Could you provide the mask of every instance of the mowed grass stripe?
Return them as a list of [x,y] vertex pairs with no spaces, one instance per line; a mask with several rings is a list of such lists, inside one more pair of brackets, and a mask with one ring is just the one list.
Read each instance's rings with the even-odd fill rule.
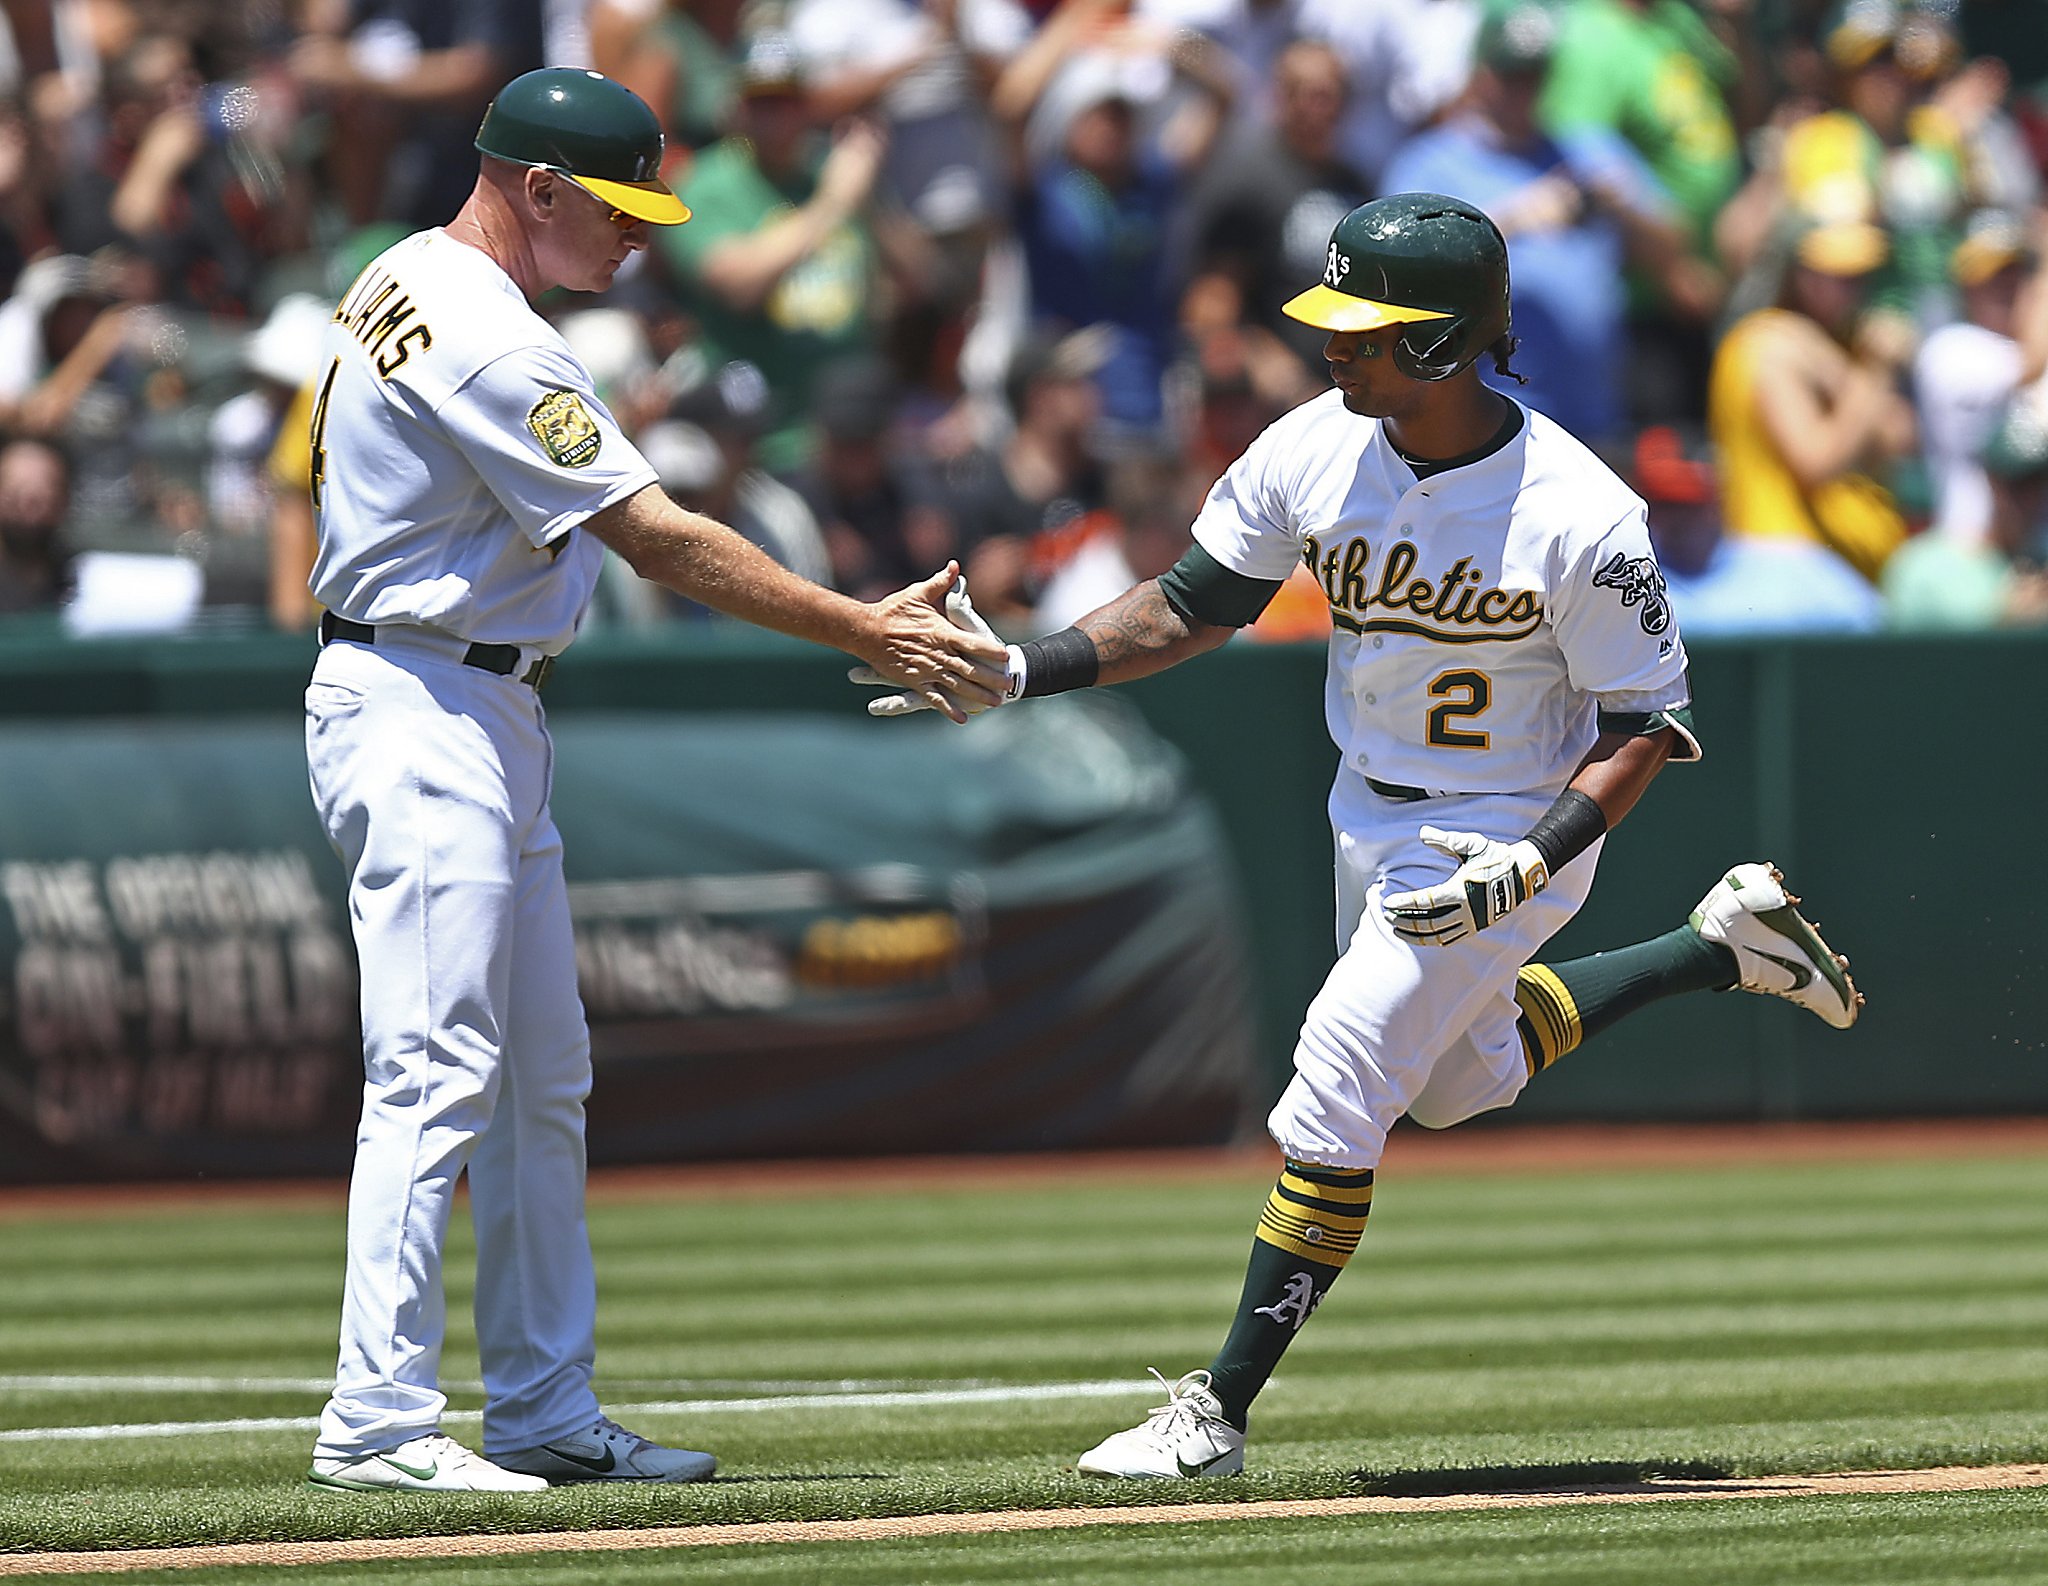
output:
[[[1248,1494],[1297,1497],[1348,1491],[1361,1467],[1381,1474],[1623,1459],[1760,1470],[2039,1457],[2047,1449],[2048,1163],[2002,1158],[1916,1164],[1390,1181],[1358,1258],[1297,1345],[1255,1415]],[[696,1492],[547,1496],[543,1509],[462,1512],[483,1527],[648,1523],[1132,1500],[1072,1476],[1074,1454],[1157,1401],[1143,1366],[1179,1371],[1207,1360],[1227,1320],[1264,1183],[1235,1169],[1221,1179],[942,1190],[927,1187],[845,1197],[598,1202],[591,1217],[603,1290],[600,1371],[631,1379],[937,1377],[1032,1383],[1130,1380],[1129,1398],[1006,1404],[890,1404],[743,1412],[659,1411],[643,1429],[719,1451],[733,1480]],[[265,1374],[319,1379],[332,1363],[342,1213],[220,1204],[164,1216],[14,1222],[0,1243],[0,1371]],[[63,1533],[81,1541],[432,1529],[446,1502],[309,1506],[299,1485],[307,1439],[293,1431],[92,1446],[0,1445],[0,1546]],[[66,1400],[61,1419],[77,1422],[310,1415],[318,1395],[217,1399],[172,1389]],[[457,1256],[447,1377],[474,1378],[463,1254]],[[49,1400],[0,1394],[0,1422],[19,1428],[54,1424]],[[62,1270],[38,1266],[34,1251],[62,1247]]]

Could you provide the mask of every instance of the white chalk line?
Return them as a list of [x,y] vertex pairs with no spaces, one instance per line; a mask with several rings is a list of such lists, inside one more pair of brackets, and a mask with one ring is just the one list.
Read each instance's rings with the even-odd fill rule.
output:
[[[613,1405],[606,1412],[624,1419],[644,1416],[719,1413],[750,1413],[792,1409],[905,1407],[1032,1402],[1156,1393],[1156,1387],[1118,1378],[1112,1381],[995,1385],[980,1387],[838,1392],[824,1391],[713,1399],[674,1399]],[[191,1421],[171,1421],[0,1429],[0,1442],[79,1441],[209,1435],[249,1432],[317,1430],[318,1416],[273,1416]],[[482,1420],[481,1411],[449,1411],[442,1416],[443,1423],[474,1423]]]
[[[172,1393],[189,1392],[258,1394],[277,1393],[327,1393],[334,1383],[331,1377],[168,1374],[0,1374],[0,1394],[49,1395],[130,1392]],[[600,1380],[611,1391],[660,1389],[723,1394],[840,1394],[850,1392],[982,1387],[999,1385],[987,1379],[692,1379],[605,1376]],[[443,1378],[441,1387],[453,1392],[482,1392],[486,1386],[480,1379]]]

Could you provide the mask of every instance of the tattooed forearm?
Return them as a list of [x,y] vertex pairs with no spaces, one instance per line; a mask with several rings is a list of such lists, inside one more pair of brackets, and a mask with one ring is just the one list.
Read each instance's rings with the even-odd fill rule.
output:
[[1100,660],[1099,683],[1110,684],[1150,675],[1225,643],[1233,630],[1189,621],[1172,607],[1154,580],[1146,580],[1079,621],[1076,626],[1095,644]]

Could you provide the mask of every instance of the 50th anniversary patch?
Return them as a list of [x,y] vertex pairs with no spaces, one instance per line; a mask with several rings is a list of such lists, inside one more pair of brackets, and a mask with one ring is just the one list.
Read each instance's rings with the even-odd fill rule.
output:
[[574,391],[558,390],[544,395],[530,410],[526,418],[527,427],[553,462],[565,468],[583,468],[595,460],[601,447],[602,434]]

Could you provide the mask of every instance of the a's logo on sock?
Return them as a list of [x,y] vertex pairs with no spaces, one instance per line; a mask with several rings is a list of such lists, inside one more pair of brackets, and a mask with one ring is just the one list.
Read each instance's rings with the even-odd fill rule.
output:
[[1314,1279],[1309,1273],[1301,1272],[1287,1280],[1283,1297],[1274,1304],[1255,1308],[1254,1314],[1264,1315],[1284,1326],[1290,1325],[1298,1331],[1319,1303],[1321,1296],[1315,1292]]

